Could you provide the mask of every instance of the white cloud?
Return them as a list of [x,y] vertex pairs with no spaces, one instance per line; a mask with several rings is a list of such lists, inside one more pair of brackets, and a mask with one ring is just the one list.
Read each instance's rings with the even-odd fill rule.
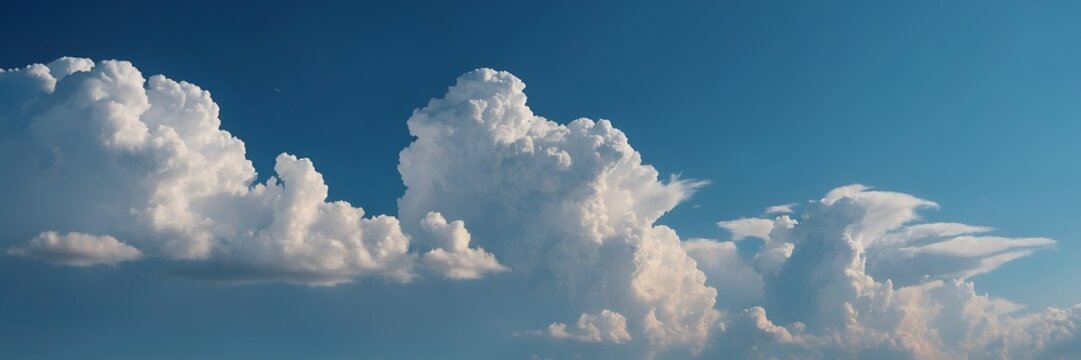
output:
[[627,321],[620,313],[605,309],[595,315],[582,313],[573,327],[569,327],[563,323],[553,323],[546,329],[547,335],[559,339],[570,339],[585,342],[600,342],[623,343],[633,340],[626,328]]
[[705,276],[683,249],[675,231],[653,223],[703,183],[678,179],[659,181],[656,169],[641,163],[641,157],[628,143],[625,135],[605,120],[578,119],[564,126],[535,115],[526,104],[525,84],[509,73],[483,69],[464,74],[443,98],[434,99],[408,119],[409,132],[417,139],[400,154],[399,171],[408,190],[399,201],[400,215],[407,230],[433,210],[452,218],[465,220],[476,240],[516,271],[554,277],[548,280],[569,296],[571,302],[587,308],[608,308],[625,316],[637,340],[641,338],[657,346],[682,346],[701,349],[720,315],[713,307],[717,290],[705,285]]
[[76,232],[60,234],[54,231],[46,231],[33,238],[27,246],[9,248],[6,252],[10,255],[39,259],[50,263],[71,266],[89,266],[102,264],[111,265],[126,261],[138,260],[143,255],[139,250],[110,236],[97,236]]
[[916,247],[907,247],[901,249],[917,254],[937,254],[960,257],[978,257],[1013,250],[1045,247],[1055,244],[1054,240],[1043,238],[1011,238],[988,236],[981,237],[969,236],[960,236],[951,239]]
[[405,283],[414,278],[413,267],[415,255],[409,252],[410,237],[403,233],[396,218],[388,216],[364,217],[364,211],[343,201],[326,202],[328,188],[310,160],[283,154],[278,157],[275,169],[281,180],[273,178],[236,198],[229,198],[233,203],[219,204],[216,210],[236,214],[234,219],[223,213],[214,218],[229,228],[216,229],[220,237],[237,240],[211,259],[233,267],[243,276],[228,280],[241,281],[280,281],[321,285],[331,285],[348,281],[359,276],[381,276]]
[[128,62],[63,58],[53,63],[0,72],[0,154],[3,238],[30,242],[8,247],[8,253],[68,265],[110,264],[147,257],[190,260],[176,265],[185,273],[220,281],[276,281],[313,285],[331,285],[371,276],[407,283],[426,270],[451,279],[473,279],[507,271],[499,286],[541,289],[514,297],[552,296],[562,308],[544,314],[582,314],[572,326],[549,318],[521,326],[552,337],[602,343],[639,343],[653,350],[671,348],[719,352],[732,357],[869,358],[954,358],[1069,357],[1080,353],[1081,307],[1021,314],[1020,305],[976,292],[970,278],[1055,244],[1050,238],[990,236],[991,228],[955,223],[920,223],[919,210],[937,208],[939,204],[907,194],[874,190],[862,185],[844,186],[809,204],[772,206],[765,211],[773,218],[748,218],[718,223],[737,240],[753,236],[764,241],[755,251],[751,244],[697,239],[683,242],[674,230],[655,222],[705,183],[673,177],[664,182],[608,120],[579,119],[562,125],[535,115],[527,105],[523,82],[508,73],[484,69],[464,74],[446,95],[415,111],[406,124],[416,140],[400,154],[399,171],[408,190],[399,201],[399,216],[370,216],[345,201],[327,201],[328,187],[311,160],[283,153],[275,160],[275,175],[260,184],[241,141],[219,127],[218,110],[209,93],[191,84],[156,76],[146,79]]
[[689,255],[697,262],[698,268],[706,274],[707,285],[719,290],[718,302],[717,306],[726,309],[739,309],[760,303],[764,294],[764,280],[762,275],[749,263],[742,258],[734,242],[720,242],[704,239],[692,239],[683,242],[683,246]]
[[[870,190],[862,185],[839,187],[803,210],[798,223],[778,221],[767,243],[792,244],[791,256],[784,259],[775,276],[763,271],[767,295],[760,306],[750,308],[726,323],[727,331],[718,337],[719,346],[747,357],[857,358],[976,358],[1052,357],[1078,353],[1079,348],[1066,345],[1080,340],[1075,334],[1081,323],[1073,310],[1050,309],[1041,315],[1015,315],[1021,307],[1003,299],[977,294],[968,277],[993,270],[1002,264],[1055,244],[1053,240],[1042,238],[1015,238],[967,235],[988,232],[990,228],[953,223],[909,224],[919,220],[917,209],[937,207],[935,203],[905,194]],[[764,245],[758,253],[771,250]]]
[[773,229],[773,220],[761,218],[743,218],[733,220],[721,221],[716,224],[731,233],[732,240],[736,241],[751,237],[768,240],[770,231]]
[[798,203],[789,203],[785,204],[777,205],[767,207],[763,212],[768,215],[773,214],[786,214],[793,213],[795,207],[799,205]]
[[[282,153],[275,162],[277,176],[255,185],[256,172],[245,154],[244,143],[219,127],[218,110],[209,93],[187,82],[177,82],[158,75],[146,79],[128,62],[63,58],[53,63],[0,72],[0,93],[17,95],[0,98],[0,122],[5,130],[0,136],[0,165],[11,173],[0,180],[6,201],[0,207],[6,223],[21,225],[13,234],[52,229],[68,229],[129,239],[147,255],[172,259],[204,260],[180,264],[181,272],[215,280],[248,282],[277,281],[328,286],[361,277],[374,276],[405,282],[414,278],[416,254],[410,251],[410,237],[402,231],[398,219],[388,216],[365,217],[363,210],[343,201],[327,202],[328,188],[310,160]],[[489,255],[468,250],[453,255],[493,261]],[[456,273],[453,277],[474,278],[491,268]]]
[[883,239],[883,244],[898,245],[905,245],[914,241],[928,239],[935,239],[945,237],[971,234],[984,233],[995,230],[993,228],[981,226],[976,226],[958,223],[925,223],[905,226],[886,235]]
[[421,226],[435,241],[437,247],[425,253],[422,259],[425,265],[450,279],[477,279],[488,273],[507,271],[506,267],[500,264],[493,255],[480,248],[469,248],[470,235],[461,220],[448,223],[444,217],[438,212],[429,212],[421,222]]

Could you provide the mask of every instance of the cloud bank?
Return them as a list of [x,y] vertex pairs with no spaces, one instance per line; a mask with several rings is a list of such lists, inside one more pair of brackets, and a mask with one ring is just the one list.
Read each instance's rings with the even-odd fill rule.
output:
[[[135,67],[124,61],[93,62],[87,59],[61,58],[53,63],[0,72],[0,123],[3,127],[0,164],[11,171],[0,182],[5,192],[2,212],[6,224],[23,224],[32,231],[45,231],[24,247],[14,247],[10,252],[68,265],[111,263],[138,258],[139,253],[166,259],[200,260],[192,270],[213,280],[251,282],[266,281],[327,285],[373,276],[406,283],[417,276],[417,255],[410,250],[410,237],[402,231],[397,218],[390,216],[365,217],[363,210],[343,201],[327,202],[328,188],[310,160],[283,153],[275,160],[275,176],[257,185],[255,169],[245,155],[244,143],[219,127],[218,108],[209,93],[188,82],[177,82],[158,75],[145,79]],[[432,270],[454,278],[475,278],[501,268],[491,255],[456,243],[433,262]],[[104,235],[95,238],[78,232]]]
[[[675,230],[655,223],[706,182],[663,177],[632,148],[626,136],[606,120],[579,119],[562,125],[537,115],[526,105],[525,84],[509,73],[482,69],[463,74],[445,95],[416,110],[406,123],[415,140],[400,154],[399,171],[407,190],[399,200],[399,214],[370,216],[347,201],[327,201],[328,187],[311,160],[281,153],[270,178],[260,183],[241,141],[222,129],[216,103],[198,86],[157,75],[147,79],[129,62],[64,58],[0,73],[0,165],[8,174],[0,179],[5,253],[61,265],[85,266],[151,259],[176,262],[187,273],[217,281],[330,285],[373,277],[405,283],[424,275],[461,281],[509,273],[515,286],[550,289],[560,308],[535,323],[521,324],[522,333],[599,346],[642,346],[646,356],[722,355],[751,358],[1064,358],[1081,356],[1081,306],[1033,312],[1007,300],[975,292],[971,278],[1055,245],[1050,238],[989,235],[994,228],[956,223],[921,221],[919,213],[939,206],[931,200],[857,185],[838,187],[817,200],[768,207],[765,215],[718,222],[730,239],[681,239]],[[498,298],[477,298],[478,302],[503,301],[522,288],[509,288]]]

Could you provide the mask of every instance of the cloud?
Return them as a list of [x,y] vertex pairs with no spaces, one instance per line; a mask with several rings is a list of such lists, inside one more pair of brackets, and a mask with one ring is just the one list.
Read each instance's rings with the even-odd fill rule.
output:
[[488,273],[493,273],[507,271],[506,267],[500,264],[492,254],[486,252],[481,248],[468,248],[471,236],[461,220],[448,223],[444,217],[438,212],[429,212],[421,222],[422,227],[437,243],[436,247],[423,255],[423,261],[426,266],[440,273],[447,278],[460,280],[465,279],[477,279]]
[[142,253],[137,249],[110,236],[96,236],[77,232],[73,232],[61,235],[53,231],[48,231],[40,234],[32,239],[27,246],[9,248],[6,252],[10,255],[39,259],[50,263],[71,266],[113,265],[121,262],[136,260],[142,257]]
[[562,323],[553,323],[546,330],[546,335],[559,339],[570,339],[585,342],[600,342],[625,343],[632,340],[631,336],[626,329],[626,319],[619,313],[606,309],[595,315],[583,313],[572,328]]
[[742,309],[761,302],[765,290],[763,275],[757,271],[752,265],[742,258],[737,247],[734,242],[721,242],[705,239],[692,239],[683,242],[683,246],[689,255],[697,262],[698,268],[706,274],[708,285],[724,293],[717,297],[717,306],[726,309]]
[[[0,72],[0,91],[6,96],[0,100],[0,124],[5,130],[0,136],[0,164],[12,174],[0,180],[6,201],[0,207],[5,224],[20,224],[7,230],[6,239],[54,229],[103,234],[129,240],[149,257],[200,261],[179,263],[180,272],[215,280],[246,282],[277,281],[316,285],[332,285],[363,277],[382,277],[403,283],[416,278],[416,253],[410,250],[410,236],[403,232],[397,218],[389,216],[366,217],[363,210],[343,201],[327,201],[328,187],[311,160],[283,153],[276,159],[274,176],[259,184],[252,163],[246,158],[244,143],[220,128],[219,109],[208,92],[186,82],[177,82],[158,75],[145,79],[132,64],[121,61],[92,62],[86,59],[62,58],[53,63]],[[472,256],[477,261],[495,261],[489,255],[450,247],[454,260]],[[474,278],[493,268],[488,263],[478,269],[455,272],[454,278]]]
[[767,207],[763,212],[768,215],[773,214],[784,214],[793,213],[795,207],[799,205],[798,203],[789,203],[785,204],[772,206]]
[[1041,248],[1055,244],[1054,240],[1043,238],[1011,238],[987,236],[988,237],[960,236],[947,240],[928,244],[924,246],[901,248],[914,254],[938,254],[959,257],[978,257],[1020,249]]
[[509,73],[483,69],[462,75],[443,97],[431,100],[426,107],[416,110],[408,121],[409,132],[417,139],[400,153],[399,171],[408,190],[399,201],[400,215],[407,230],[432,211],[466,221],[474,238],[517,272],[536,276],[532,281],[556,284],[575,306],[588,309],[606,308],[625,317],[632,336],[660,347],[669,346],[696,349],[703,347],[721,314],[713,307],[717,291],[705,284],[706,277],[682,247],[679,236],[668,227],[653,225],[657,219],[693,193],[703,182],[674,178],[662,182],[653,166],[645,165],[624,134],[606,120],[579,119],[564,125],[539,117],[526,105],[523,82]]
[[925,223],[905,226],[886,235],[883,239],[883,243],[898,245],[905,245],[917,240],[932,239],[953,236],[982,233],[993,231],[993,228],[981,226],[976,226],[958,223]]
[[[210,94],[194,85],[156,75],[147,79],[128,62],[63,58],[51,63],[0,72],[0,166],[7,172],[0,178],[2,233],[8,253],[66,265],[85,266],[151,258],[169,262],[180,273],[216,281],[333,285],[373,276],[404,283],[428,274],[455,280],[476,279],[503,272],[471,301],[522,303],[535,322],[516,325],[542,335],[585,342],[635,344],[651,355],[674,351],[749,358],[1054,358],[1080,355],[1081,307],[1025,312],[1020,305],[975,291],[971,278],[1055,245],[1051,238],[994,236],[990,227],[944,222],[923,222],[919,214],[939,204],[909,194],[876,190],[859,184],[840,187],[813,202],[769,207],[766,216],[719,222],[734,240],[684,239],[657,220],[691,195],[706,182],[659,175],[608,120],[578,119],[562,125],[534,114],[526,104],[525,83],[508,73],[482,69],[466,73],[441,97],[416,110],[406,123],[415,140],[400,153],[399,171],[407,190],[399,200],[399,216],[369,215],[349,202],[328,200],[329,188],[311,160],[284,153],[276,158],[273,175],[260,183],[242,142],[223,129]],[[751,236],[763,242],[734,242]],[[564,317],[580,314],[573,324]]]
[[732,220],[721,221],[716,224],[731,233],[732,240],[741,240],[750,237],[762,239],[768,239],[770,231],[773,229],[773,220],[760,218],[744,218]]
[[[968,277],[993,270],[1002,264],[1055,244],[1047,238],[1016,238],[970,235],[989,232],[990,228],[954,223],[919,223],[918,210],[937,207],[936,203],[903,193],[876,191],[860,184],[838,188],[803,209],[798,222],[787,220],[787,215],[778,216],[766,244],[758,250],[758,256],[774,248],[770,244],[791,244],[792,250],[775,272],[742,275],[747,282],[759,276],[765,281],[765,295],[759,305],[744,310],[728,309],[741,314],[725,322],[726,331],[717,337],[718,348],[752,358],[786,357],[817,358],[1045,358],[1078,353],[1078,348],[1067,345],[1081,340],[1075,334],[1079,325],[1076,308],[1061,310],[1052,308],[1039,315],[1016,315],[1021,306],[1000,298],[977,294]],[[722,287],[719,296],[727,296]],[[718,304],[730,303],[718,298]]]
[[[275,167],[281,182],[274,177],[236,198],[227,198],[224,204],[219,204],[215,209],[238,214],[237,218],[215,218],[229,220],[224,223],[231,227],[220,232],[224,237],[239,240],[227,246],[228,253],[217,254],[210,260],[228,263],[244,271],[248,278],[235,278],[234,281],[280,281],[318,285],[331,285],[347,281],[360,276],[380,276],[401,282],[413,280],[415,255],[409,251],[410,238],[403,232],[397,219],[390,216],[364,217],[364,211],[343,201],[326,202],[328,188],[310,160],[283,154],[278,157]],[[247,218],[251,213],[262,217]]]

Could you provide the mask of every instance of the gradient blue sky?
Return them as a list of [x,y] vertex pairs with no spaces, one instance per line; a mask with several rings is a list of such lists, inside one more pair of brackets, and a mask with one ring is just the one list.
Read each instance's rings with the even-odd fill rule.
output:
[[[855,182],[936,200],[943,208],[925,213],[926,217],[995,227],[1006,236],[1042,236],[1058,240],[1056,248],[1007,264],[998,271],[975,278],[976,288],[1035,308],[1072,305],[1081,300],[1081,286],[1072,285],[1081,272],[1081,230],[1076,226],[1081,198],[1081,52],[1081,3],[1071,1],[739,2],[660,4],[653,2],[392,2],[344,5],[271,3],[254,5],[193,1],[178,3],[8,3],[0,13],[0,68],[13,68],[66,56],[131,60],[147,75],[160,73],[207,88],[221,108],[222,126],[244,141],[262,179],[272,173],[273,159],[282,150],[314,159],[330,187],[330,197],[360,205],[370,214],[395,214],[404,188],[397,170],[398,154],[411,140],[405,124],[412,110],[443,94],[458,75],[481,66],[509,71],[526,81],[530,104],[539,114],[562,123],[581,117],[610,119],[660,173],[709,180],[711,184],[661,220],[687,237],[724,237],[715,221],[757,215],[766,206],[819,197],[830,188]],[[46,358],[159,355],[162,348],[179,358],[216,354],[226,357],[346,357],[361,351],[373,358],[428,357],[449,353],[486,357],[514,355],[522,343],[551,345],[535,338],[491,343],[480,350],[440,327],[397,322],[396,309],[436,322],[469,316],[468,295],[478,283],[426,284],[422,289],[366,280],[330,289],[282,285],[228,286],[157,275],[153,266],[133,264],[126,273],[109,267],[76,270],[5,257],[0,266],[0,358],[34,351]],[[449,312],[413,307],[412,299],[436,288],[459,309]],[[499,339],[516,319],[489,319],[491,336]],[[427,339],[425,345],[409,345],[409,339]]]

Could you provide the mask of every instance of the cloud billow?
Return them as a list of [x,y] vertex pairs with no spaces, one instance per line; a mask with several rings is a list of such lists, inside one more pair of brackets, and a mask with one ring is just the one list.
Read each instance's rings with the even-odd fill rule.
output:
[[[976,293],[971,278],[1055,245],[1051,238],[991,236],[992,227],[922,221],[918,213],[939,207],[934,201],[859,185],[838,187],[816,201],[769,206],[761,216],[719,222],[731,239],[686,239],[656,221],[707,182],[659,176],[609,120],[578,119],[563,125],[539,116],[526,104],[525,83],[509,73],[482,68],[462,75],[445,95],[416,110],[406,123],[415,140],[400,153],[399,171],[406,187],[397,216],[368,214],[346,201],[328,201],[328,187],[312,160],[281,153],[276,159],[273,177],[259,183],[242,141],[221,129],[217,106],[206,90],[158,75],[145,78],[130,62],[61,58],[51,63],[0,72],[0,164],[8,175],[0,178],[5,254],[70,266],[118,265],[128,261],[182,260],[186,273],[216,281],[334,285],[372,276],[405,283],[426,275],[453,280],[476,280],[500,274],[511,279],[498,286],[539,287],[561,300],[543,319],[521,324],[517,333],[597,346],[642,346],[646,355],[715,353],[748,358],[1054,358],[1080,355],[1081,307],[1027,311],[1005,299]],[[537,300],[512,289],[497,298],[477,293],[476,302]],[[753,241],[762,244],[751,252],[742,248]]]
[[[443,97],[414,112],[407,125],[416,140],[401,152],[399,170],[408,190],[398,203],[403,222],[412,223],[431,210],[464,220],[474,234],[513,268],[554,275],[551,281],[563,284],[559,291],[574,295],[572,301],[586,308],[603,308],[609,315],[580,315],[578,325],[586,326],[596,316],[623,319],[635,332],[627,335],[660,346],[678,346],[697,350],[703,347],[721,314],[713,307],[717,290],[705,285],[705,277],[682,247],[674,230],[653,224],[659,217],[690,196],[703,182],[678,179],[660,181],[654,167],[642,163],[640,155],[630,146],[625,135],[606,120],[579,119],[564,125],[536,116],[526,104],[523,82],[509,73],[482,69],[462,75]],[[598,338],[593,336],[576,336],[571,332],[553,332],[569,339]],[[598,339],[624,338],[604,335]]]
[[[734,316],[725,323],[732,337],[718,340],[720,348],[733,348],[751,358],[798,355],[813,358],[855,357],[860,358],[1049,358],[1077,352],[1059,352],[1063,345],[1080,341],[1076,334],[1081,320],[1081,305],[1065,310],[1051,308],[1041,313],[1022,314],[1021,306],[1004,299],[977,294],[969,277],[993,270],[1004,263],[1052,246],[1055,241],[1043,238],[1013,238],[979,235],[993,229],[956,223],[919,223],[919,210],[939,207],[936,203],[901,193],[872,190],[860,184],[836,188],[824,197],[807,205],[794,220],[788,215],[777,216],[758,253],[744,262],[758,270],[747,276],[764,281],[765,290],[757,305],[743,310],[733,309]],[[781,266],[756,266],[762,257],[781,262]],[[791,249],[779,258],[771,249]],[[717,255],[693,253],[698,258]]]
[[[13,175],[2,178],[6,201],[2,210],[7,224],[19,224],[43,233],[27,246],[12,247],[11,253],[51,260],[63,250],[67,257],[81,259],[72,264],[113,263],[140,258],[136,256],[117,256],[116,251],[133,249],[149,256],[170,259],[197,260],[216,271],[198,271],[210,279],[246,282],[279,281],[325,286],[372,275],[406,283],[418,275],[416,256],[409,248],[411,238],[402,231],[397,219],[391,216],[366,217],[363,210],[343,201],[327,202],[328,188],[310,160],[282,153],[276,160],[275,175],[263,183],[254,183],[256,172],[245,154],[244,143],[219,127],[218,110],[209,93],[190,83],[174,81],[159,75],[146,79],[128,62],[62,58],[53,63],[0,72],[0,122],[5,130],[0,163]],[[477,255],[474,249],[459,249],[447,256]],[[470,270],[475,278],[494,269],[490,267]],[[73,233],[59,237],[53,231],[98,234],[96,238]],[[434,270],[455,272],[454,263]],[[41,242],[55,237],[61,241]]]

